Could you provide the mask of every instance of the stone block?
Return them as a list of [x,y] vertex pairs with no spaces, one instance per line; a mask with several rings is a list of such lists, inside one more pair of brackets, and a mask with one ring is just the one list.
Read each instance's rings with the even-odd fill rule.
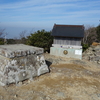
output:
[[46,65],[45,60],[42,54],[43,54],[43,48],[39,48],[31,46],[23,45],[24,44],[20,44],[18,45],[1,45],[0,48],[0,85],[4,86],[5,85],[12,83],[16,83],[17,84],[19,82],[23,81],[27,79],[31,79],[31,80],[35,77],[45,73],[50,71],[49,70],[47,64]]

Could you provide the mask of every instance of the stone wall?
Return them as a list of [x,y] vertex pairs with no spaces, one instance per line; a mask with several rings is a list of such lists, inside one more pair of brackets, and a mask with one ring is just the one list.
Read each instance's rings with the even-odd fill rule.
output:
[[0,85],[4,86],[5,85],[12,83],[16,83],[16,84],[21,81],[23,81],[27,79],[28,79],[32,80],[34,77],[39,76],[44,73],[49,72],[48,66],[46,65],[44,57],[42,54],[43,53],[43,49],[41,48],[34,47],[30,46],[26,46],[26,45],[21,44],[19,45],[8,45],[0,46]]

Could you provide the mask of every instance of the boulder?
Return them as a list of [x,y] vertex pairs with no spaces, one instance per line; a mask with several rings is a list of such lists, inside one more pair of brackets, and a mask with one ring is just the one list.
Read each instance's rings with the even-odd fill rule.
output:
[[13,83],[14,83],[18,84],[17,83],[25,80],[28,79],[32,80],[35,77],[45,73],[50,71],[49,70],[47,64],[45,62],[44,56],[42,55],[43,53],[43,48],[33,47],[34,46],[29,46],[22,44],[17,44],[15,45],[1,45],[0,48],[0,85],[4,86],[5,85]]
[[83,53],[83,59],[90,61],[92,61],[98,64],[100,64],[100,45],[92,45],[84,52]]

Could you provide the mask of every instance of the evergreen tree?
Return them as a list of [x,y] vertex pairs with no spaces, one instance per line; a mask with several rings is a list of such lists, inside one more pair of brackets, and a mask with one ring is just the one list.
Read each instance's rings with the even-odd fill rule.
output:
[[97,38],[98,42],[100,42],[100,25],[98,25],[96,30]]
[[49,52],[50,51],[50,47],[51,47],[53,41],[53,37],[51,36],[51,32],[48,32],[44,30],[38,30],[38,31],[34,33],[27,37],[27,44],[30,45],[38,47],[44,48],[44,51],[48,51]]

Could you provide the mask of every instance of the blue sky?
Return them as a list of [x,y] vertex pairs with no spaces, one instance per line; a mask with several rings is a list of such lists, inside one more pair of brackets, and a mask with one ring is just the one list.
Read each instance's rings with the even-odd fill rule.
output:
[[18,37],[21,32],[25,30],[27,31],[27,36],[30,32],[44,29],[48,31],[51,30],[55,22],[57,24],[80,25],[92,25],[97,26],[100,22],[100,0],[0,0],[0,28],[5,28],[5,33],[6,31],[8,33],[7,37],[10,38]]

